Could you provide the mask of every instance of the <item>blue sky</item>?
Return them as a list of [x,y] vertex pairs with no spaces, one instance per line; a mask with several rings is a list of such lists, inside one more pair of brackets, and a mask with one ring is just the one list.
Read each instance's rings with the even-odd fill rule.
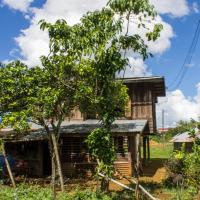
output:
[[[57,18],[65,18],[71,24],[76,23],[82,14],[89,10],[99,9],[106,4],[106,0],[44,0],[0,0],[0,27],[2,27],[0,33],[0,61],[5,62],[15,59],[21,59],[29,65],[37,64],[39,56],[47,53],[48,49],[48,38],[46,33],[40,31],[37,22],[43,18],[50,22],[54,22]],[[134,70],[130,71],[131,75],[138,76],[156,75],[161,76],[165,76],[167,86],[174,80],[182,65],[192,40],[200,16],[199,12],[200,6],[199,0],[150,0],[154,5],[158,13],[158,23],[164,23],[164,28],[162,36],[156,44],[150,44],[150,48],[154,54],[154,58],[150,58],[144,62],[139,58],[129,57]],[[162,109],[166,110],[166,126],[171,126],[180,119],[185,120],[192,118],[197,118],[200,113],[200,40],[190,66],[179,88],[172,88],[173,90],[167,92],[167,98],[160,98],[157,109],[158,123],[160,127],[160,114]]]
[[[173,27],[174,31],[176,35],[175,37],[171,39],[171,47],[162,55],[155,55],[155,57],[147,61],[151,67],[152,71],[154,75],[164,75],[166,78],[166,85],[169,86],[174,80],[179,71],[182,66],[187,53],[192,41],[196,28],[197,28],[198,20],[200,20],[200,15],[197,13],[191,13],[190,15],[186,16],[182,19],[176,19],[165,16],[165,21],[169,22]],[[199,41],[191,63],[191,67],[189,67],[185,76],[182,82],[178,88],[184,91],[184,94],[188,96],[194,96],[196,92],[195,86],[200,80],[199,73],[200,75],[200,39]],[[169,88],[170,90],[175,88],[176,84]]]
[[[29,27],[30,23],[30,21],[26,19],[25,15],[27,15],[25,13],[13,8],[9,5],[0,0],[0,27],[2,27],[2,29],[0,32],[0,61],[8,60],[12,60],[13,58],[12,53],[13,49],[17,49],[18,48],[16,43],[14,39],[16,37],[20,34],[20,31]],[[40,8],[45,2],[45,0],[35,0],[29,5],[31,6]],[[17,5],[17,0],[16,3]]]

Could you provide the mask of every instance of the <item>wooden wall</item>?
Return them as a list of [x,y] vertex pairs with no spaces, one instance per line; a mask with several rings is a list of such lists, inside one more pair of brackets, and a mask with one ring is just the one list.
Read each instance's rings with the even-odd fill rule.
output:
[[[128,93],[130,98],[126,107],[124,117],[128,119],[138,120],[143,119],[149,120],[148,121],[150,130],[150,134],[156,132],[156,113],[155,106],[157,99],[156,95],[154,94],[154,90],[153,86],[149,83],[136,83],[132,84],[128,84],[127,86],[129,89]],[[80,120],[96,118],[95,115],[87,115],[90,117],[84,117],[78,109],[77,107],[73,112],[72,115],[71,120]]]
[[180,151],[183,145],[185,145],[185,152],[191,153],[193,151],[192,147],[193,149],[193,142],[184,142],[186,143],[180,142],[175,142],[173,143],[174,145],[174,151],[178,151],[176,150]]
[[85,141],[86,138],[84,137],[63,137],[62,139],[61,154],[61,158],[63,173],[66,176],[80,176],[91,175],[94,170],[96,164],[91,158],[89,154],[88,149],[84,141]]
[[156,115],[155,108],[156,98],[152,88],[150,84],[141,83],[137,83],[139,84],[129,85],[129,95],[131,99],[131,119],[135,120],[144,119],[148,120],[150,131],[152,133],[156,131]]
[[[61,159],[63,174],[68,177],[80,177],[91,176],[95,170],[96,164],[95,160],[92,159],[89,153],[87,146],[84,141],[87,138],[83,137],[62,137],[61,140],[60,151]],[[21,174],[40,177],[51,174],[51,167],[48,167],[49,173],[45,169],[47,160],[47,156],[50,156],[48,148],[44,149],[45,141],[36,141],[32,142],[8,143],[5,150],[13,155],[15,155],[17,160],[22,160],[27,162],[28,166],[23,166],[18,170]],[[134,165],[136,161],[135,144],[135,136],[128,137],[126,136],[115,136],[114,140],[117,156],[114,166],[120,173],[127,176],[131,176],[133,173]],[[52,161],[49,161],[50,166]]]
[[[86,145],[84,142],[85,138],[83,137],[63,137],[62,140],[61,160],[62,164],[63,174],[66,176],[74,177],[75,176],[91,176],[94,171],[95,171],[96,163],[90,156]],[[132,172],[132,167],[131,154],[129,151],[130,149],[128,145],[129,145],[128,137],[116,137],[114,138],[117,154],[117,158],[115,162],[114,161],[114,166],[118,171],[124,175],[131,176]]]

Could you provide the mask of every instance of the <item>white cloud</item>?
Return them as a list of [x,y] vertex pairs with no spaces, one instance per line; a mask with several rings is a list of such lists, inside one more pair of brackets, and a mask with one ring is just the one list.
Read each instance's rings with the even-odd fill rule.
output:
[[20,36],[16,38],[15,39],[17,43],[20,48],[21,55],[23,60],[27,65],[32,66],[36,65],[40,63],[40,56],[43,55],[47,55],[49,51],[49,45],[48,47],[49,41],[47,32],[43,31],[42,32],[37,24],[32,24],[28,29],[22,30]]
[[[95,0],[95,4],[93,0],[85,0],[83,4],[81,0],[47,0],[44,5],[40,8],[31,8],[29,9],[34,16],[30,19],[30,27],[24,30],[22,30],[20,36],[16,37],[16,41],[18,45],[22,55],[23,59],[27,64],[32,65],[39,63],[39,56],[48,54],[48,43],[47,34],[40,30],[39,31],[38,22],[39,20],[44,19],[49,22],[53,23],[58,19],[66,19],[69,24],[73,24],[79,21],[80,17],[89,10],[91,11],[97,9],[99,9],[107,4],[107,0]],[[159,39],[155,42],[146,42],[149,46],[149,50],[154,54],[161,54],[170,48],[171,43],[170,39],[174,36],[173,29],[170,24],[165,22],[159,15],[154,22],[163,24],[164,28]],[[146,30],[140,30],[138,34],[142,35],[144,39],[145,37]],[[133,23],[130,25],[134,28],[132,29],[135,33],[137,25]],[[148,68],[143,65],[141,70],[142,74],[144,74],[143,70]],[[148,28],[152,29],[154,24],[149,23]]]
[[44,19],[48,22],[54,23],[57,19],[65,19],[71,25],[78,22],[81,16],[89,10],[94,10],[102,7],[106,4],[107,0],[95,0],[95,4],[93,0],[86,0],[83,4],[81,0],[56,0],[58,1],[52,0],[47,0],[45,4],[44,4],[42,8],[30,8],[31,13],[32,11],[33,16],[30,20],[30,27],[26,29],[21,31],[21,34],[17,37],[15,39],[19,48],[21,53],[22,59],[25,63],[31,66],[41,63],[39,57],[42,55],[47,55],[49,51],[48,45],[49,39],[48,41],[48,36],[46,32],[40,30],[38,24],[39,20]]
[[200,83],[198,83],[196,87],[197,89],[197,94],[193,97],[186,97],[181,90],[176,90],[171,92],[167,92],[167,96],[164,98],[159,98],[159,101],[157,107],[157,117],[158,127],[161,127],[162,110],[164,109],[165,113],[165,127],[169,127],[175,125],[176,122],[180,120],[189,120],[192,118],[196,120],[198,120],[198,116],[200,116]]
[[89,11],[93,11],[97,9],[99,9],[106,5],[107,1],[108,0],[85,0],[83,4],[83,1],[81,0],[47,0],[46,2],[41,9],[33,9],[33,14],[34,12],[35,16],[33,19],[33,22],[36,23],[41,19],[44,19],[49,22],[54,22],[58,19],[66,19],[70,25],[74,24],[78,22],[81,16]]
[[3,5],[7,5],[8,7],[12,9],[21,11],[22,12],[27,12],[28,9],[30,5],[34,0],[1,0],[1,4]]
[[152,75],[148,68],[148,66],[144,63],[143,59],[139,58],[137,58],[129,57],[130,66],[127,70],[126,77],[134,77],[132,76],[137,77],[150,76]]
[[147,42],[147,43],[149,47],[149,51],[154,54],[161,54],[163,53],[171,47],[171,41],[170,41],[175,35],[173,31],[173,29],[171,25],[163,21],[161,17],[159,15],[156,19],[156,23],[159,23],[163,25],[163,30],[161,32],[160,36],[157,40],[153,42],[154,41]]
[[200,11],[199,10],[199,6],[197,2],[193,2],[192,7],[193,11],[198,14]]
[[[138,17],[135,16],[133,20],[131,20],[130,26],[129,31],[130,29],[130,34],[133,33],[138,33],[143,39],[148,46],[150,52],[154,54],[160,54],[164,53],[167,49],[169,49],[171,45],[171,41],[170,41],[175,35],[173,31],[173,29],[171,25],[163,21],[163,19],[158,15],[153,21],[149,19],[148,21],[147,18],[144,22],[144,23],[146,27],[144,28],[138,28]],[[162,24],[163,26],[163,30],[162,30],[159,38],[155,41],[147,41],[146,33],[153,30],[155,24]]]
[[150,76],[152,75],[150,71],[149,70],[148,66],[144,63],[143,59],[139,58],[137,58],[129,57],[129,62],[130,66],[127,67],[125,73],[125,77],[141,77]]
[[163,14],[168,14],[173,17],[182,17],[189,14],[190,9],[189,8],[188,4],[186,0],[150,0],[150,1],[155,7],[158,13]]

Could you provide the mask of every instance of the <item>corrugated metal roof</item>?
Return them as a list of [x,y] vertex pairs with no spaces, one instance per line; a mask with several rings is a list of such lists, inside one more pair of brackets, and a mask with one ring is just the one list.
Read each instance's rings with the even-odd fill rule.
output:
[[[66,123],[66,122],[62,124],[61,134],[62,133],[87,133],[93,130],[93,129],[101,127],[101,125],[99,121],[97,120],[88,120],[84,121],[73,121]],[[147,120],[117,120],[113,123],[111,132],[115,133],[128,132],[126,133],[133,132],[142,132],[144,128],[147,123]]]
[[[175,135],[171,141],[169,142],[175,142],[179,143],[192,142],[194,141],[194,138],[190,136],[192,135],[189,134],[189,132],[185,132],[180,134]],[[196,137],[200,139],[200,133],[198,133],[197,132]]]
[[[100,128],[101,126],[100,122],[97,120],[88,120],[84,121],[75,121],[63,122],[61,128],[61,135],[63,136],[67,134],[86,134],[90,132],[96,128]],[[117,120],[113,123],[111,131],[113,133],[128,133],[132,134],[137,133],[142,133],[147,123],[147,120]],[[36,130],[30,132],[26,135],[16,135],[19,136],[12,139],[11,137],[9,140],[18,141],[31,141],[47,139],[47,134],[45,130],[40,128]]]

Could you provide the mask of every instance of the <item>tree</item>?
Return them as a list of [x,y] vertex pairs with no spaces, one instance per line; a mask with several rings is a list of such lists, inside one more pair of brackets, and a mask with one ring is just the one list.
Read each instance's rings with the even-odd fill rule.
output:
[[[125,53],[129,50],[139,54],[145,59],[150,55],[147,48],[142,38],[137,33],[129,34],[130,19],[132,15],[138,16],[138,28],[142,27],[145,28],[144,19],[148,17],[153,20],[156,15],[152,5],[151,7],[148,0],[141,1],[137,0],[110,0],[105,8],[99,11],[89,12],[81,18],[80,23],[70,27],[65,20],[58,20],[54,25],[41,20],[41,29],[48,30],[50,41],[50,56],[42,58],[51,64],[53,59],[58,56],[63,59],[67,59],[67,64],[75,66],[78,74],[78,90],[76,96],[78,100],[80,110],[84,113],[92,113],[102,122],[102,128],[94,130],[89,136],[87,140],[91,153],[96,159],[98,163],[97,171],[101,171],[110,176],[113,172],[113,164],[115,157],[113,142],[110,131],[112,124],[116,118],[122,115],[127,99],[127,90],[122,81],[116,80],[116,73],[126,69],[128,63],[128,59]],[[151,31],[146,34],[148,40],[156,40],[163,26],[157,23]],[[125,21],[127,23],[125,33],[124,31]],[[63,85],[68,86],[63,79]]]
[[[62,85],[58,82],[59,78],[56,72],[60,74],[59,67],[62,69],[61,63],[57,68],[55,73],[52,68],[50,74],[48,70],[48,66],[45,68],[33,67],[35,68],[29,68],[20,62],[17,61],[2,67],[0,72],[2,77],[1,88],[0,108],[3,125],[6,126],[10,125],[19,133],[30,128],[30,122],[32,122],[41,125],[46,131],[49,137],[49,144],[52,157],[52,168],[56,162],[62,190],[64,190],[64,186],[57,142],[59,138],[61,124],[65,117],[69,117],[74,105],[74,98],[73,100],[74,91]],[[70,74],[72,69],[70,67],[70,73],[68,70],[67,74]],[[51,169],[54,175],[55,169]],[[71,80],[70,85],[74,86]],[[65,75],[68,81],[71,77],[69,78]]]

